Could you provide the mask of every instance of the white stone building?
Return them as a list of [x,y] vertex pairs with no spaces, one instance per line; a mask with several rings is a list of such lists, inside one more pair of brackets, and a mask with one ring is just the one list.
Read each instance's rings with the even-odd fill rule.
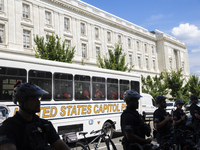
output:
[[62,39],[66,41],[66,45],[76,46],[76,52],[73,61],[75,63],[81,64],[82,58],[86,65],[91,65],[96,66],[96,56],[99,51],[102,58],[108,52],[108,48],[114,49],[115,43],[122,43],[123,50],[126,54],[126,62],[130,64],[134,65],[132,71],[144,75],[155,75],[160,73],[164,69],[183,67],[185,76],[189,76],[188,50],[184,43],[179,40],[157,30],[151,32],[139,26],[115,16],[79,0],[0,0],[0,53],[14,53],[17,55],[26,55],[34,58],[34,51],[32,47],[34,44],[33,37],[37,34],[46,38],[47,35],[56,34]]

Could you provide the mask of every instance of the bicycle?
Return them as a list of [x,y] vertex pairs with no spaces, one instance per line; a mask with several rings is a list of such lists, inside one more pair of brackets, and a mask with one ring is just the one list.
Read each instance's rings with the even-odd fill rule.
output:
[[112,141],[109,135],[110,134],[106,134],[108,133],[106,132],[108,128],[112,128],[116,122],[113,123],[113,124],[105,126],[102,129],[98,130],[94,131],[94,130],[89,133],[91,134],[95,134],[100,133],[99,135],[94,138],[91,142],[88,142],[87,137],[86,139],[86,134],[88,134],[88,132],[79,132],[79,135],[83,135],[84,137],[84,141],[85,141],[84,143],[79,141],[77,143],[76,141],[76,146],[77,150],[90,150],[90,145],[94,143],[97,139],[99,139],[97,143],[98,144],[94,144],[94,150],[98,150],[99,147],[102,140],[105,141],[107,149],[110,150],[109,144],[110,142],[113,148],[113,150],[117,150],[116,147]]

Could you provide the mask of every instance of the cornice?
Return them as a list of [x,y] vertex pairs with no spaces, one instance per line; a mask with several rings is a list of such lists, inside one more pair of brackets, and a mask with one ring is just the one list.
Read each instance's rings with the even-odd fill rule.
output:
[[171,39],[166,37],[162,37],[162,38],[157,39],[157,41],[167,41],[171,43],[173,43],[173,44],[186,49],[188,47],[184,45],[185,44],[181,42],[177,42],[177,40]]
[[47,0],[53,2],[60,5],[64,7],[80,13],[90,17],[94,18],[103,22],[105,22],[111,25],[122,29],[133,33],[139,35],[156,41],[156,39],[155,35],[149,32],[145,29],[136,25],[124,21],[119,19],[120,18],[115,18],[111,16],[110,15],[100,11],[94,8],[88,7],[88,6],[76,1],[72,0]]

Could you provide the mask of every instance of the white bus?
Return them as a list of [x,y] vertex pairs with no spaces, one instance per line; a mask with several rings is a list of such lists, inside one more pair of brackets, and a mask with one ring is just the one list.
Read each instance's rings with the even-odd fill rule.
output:
[[[1,124],[5,119],[14,115],[19,108],[12,101],[13,85],[20,79],[22,83],[26,82],[30,82],[39,86],[44,90],[48,91],[49,95],[43,95],[41,103],[41,110],[38,114],[39,116],[52,122],[60,136],[66,133],[84,131],[88,132],[102,128],[106,124],[110,124],[116,122],[114,129],[116,130],[120,129],[120,117],[121,113],[126,107],[126,105],[122,99],[123,97],[123,92],[129,89],[133,89],[140,93],[141,89],[140,82],[140,75],[118,71],[116,71],[88,66],[78,65],[34,58],[26,56],[15,55],[11,54],[1,53],[0,56],[0,121]],[[88,137],[93,135],[88,135]]]

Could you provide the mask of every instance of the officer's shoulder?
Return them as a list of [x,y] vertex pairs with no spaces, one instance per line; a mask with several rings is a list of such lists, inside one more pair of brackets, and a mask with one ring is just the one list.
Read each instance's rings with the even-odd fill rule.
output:
[[41,118],[38,117],[38,119],[41,123],[42,121],[42,124],[50,124],[51,122],[45,119]]
[[153,112],[155,113],[159,112],[159,109],[157,109]]

